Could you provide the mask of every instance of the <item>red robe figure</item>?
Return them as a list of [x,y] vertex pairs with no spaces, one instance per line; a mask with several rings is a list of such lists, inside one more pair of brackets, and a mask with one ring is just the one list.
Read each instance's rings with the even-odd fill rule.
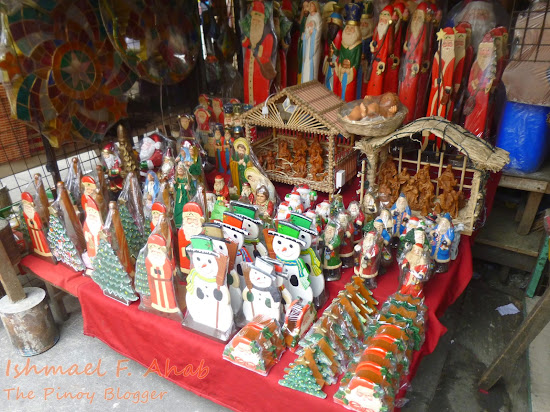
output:
[[414,119],[415,119],[425,116],[428,98],[431,90],[430,81],[431,72],[430,69],[430,64],[432,63],[434,52],[434,37],[435,27],[438,27],[439,23],[440,13],[434,4],[427,2],[427,25],[426,42],[427,55],[426,55],[428,62],[426,69],[421,68],[418,81],[418,89],[416,105],[414,115]]
[[341,45],[343,21],[340,11],[342,9],[338,6],[334,6],[334,9],[328,20],[327,37],[324,47],[324,57],[322,65],[322,72],[324,80],[324,84],[327,89],[334,91],[337,80],[335,72],[337,58]]
[[221,98],[216,97],[212,99],[212,117],[214,122],[217,123],[224,124],[224,117],[223,102]]
[[222,197],[227,201],[229,201],[229,190],[222,175],[216,175],[213,190],[214,188],[214,194],[218,197]]
[[194,236],[200,234],[202,230],[202,225],[204,222],[203,212],[201,208],[197,203],[191,202],[184,205],[182,215],[182,224],[178,231],[178,245],[180,260],[180,268],[183,273],[188,274],[190,270],[190,262],[189,257],[187,254],[186,248],[190,243],[191,236]]
[[429,268],[429,258],[424,251],[422,244],[415,244],[409,252],[405,256],[400,266],[401,268],[401,279],[403,279],[400,286],[399,293],[410,295],[413,297],[422,298],[424,297],[423,288],[423,284],[427,279]]
[[459,90],[458,95],[455,101],[453,117],[453,123],[462,124],[462,111],[465,100],[469,76],[473,62],[474,56],[474,50],[472,44],[472,31],[470,23],[462,21],[458,24],[457,28],[465,29],[466,34],[465,53],[463,69],[463,73]]
[[387,5],[380,14],[378,24],[374,30],[373,39],[370,46],[372,57],[369,80],[367,88],[367,95],[376,96],[383,94],[384,84],[384,79],[387,73],[388,68],[391,64],[390,56],[393,52],[392,48],[394,43],[393,39],[394,33],[392,26],[393,23],[392,18],[394,11],[392,5]]
[[455,34],[454,42],[455,62],[453,77],[453,89],[451,95],[451,99],[447,113],[446,118],[451,121],[453,116],[455,104],[458,102],[460,88],[464,71],[464,67],[466,52],[466,40],[467,36],[466,29],[460,25],[454,28]]
[[271,83],[276,74],[275,71],[275,57],[277,46],[277,41],[272,31],[273,24],[271,16],[271,4],[258,1],[254,1],[252,5],[252,9],[250,13],[250,25],[249,29],[242,29],[245,36],[242,44],[244,48],[244,99],[245,103],[255,105],[264,102],[269,95]]
[[166,241],[161,235],[153,234],[148,238],[147,245],[147,254],[145,261],[151,300],[151,306],[155,309],[162,312],[172,313],[179,312],[179,308],[176,301],[175,292],[173,282],[173,268],[167,253]]
[[86,243],[87,253],[91,261],[96,255],[99,244],[99,234],[103,229],[103,223],[99,209],[96,202],[89,196],[86,195],[85,204],[83,203],[84,210],[86,215],[83,227],[83,231]]
[[121,176],[121,161],[117,153],[114,143],[110,142],[105,145],[102,151],[102,158],[105,164],[106,172],[108,176],[109,180],[109,189],[112,191],[117,192],[121,190],[123,185],[123,180]]
[[496,90],[501,80],[505,65],[505,57],[507,46],[504,42],[503,36],[506,31],[505,27],[496,27],[490,31],[490,35],[492,36],[496,55],[496,70],[495,79],[492,84],[489,99],[489,103],[487,111],[487,119],[485,125],[484,138],[487,139],[492,136],[493,117],[495,109]]
[[55,262],[48,244],[43,225],[39,215],[36,211],[33,198],[31,194],[27,192],[23,192],[21,197],[22,201],[23,213],[31,240],[32,248],[32,252],[37,255],[48,260]]
[[140,160],[140,175],[146,177],[148,172],[150,170],[157,172],[162,164],[163,156],[163,148],[161,136],[156,133],[154,133],[149,136],[145,136],[142,141],[139,154]]
[[372,41],[375,23],[373,12],[374,12],[374,7],[372,2],[366,2],[364,10],[363,10],[360,22],[360,28],[362,39],[362,52],[360,68],[358,78],[357,99],[361,99],[365,96],[367,92],[369,67],[371,63],[372,57],[370,49],[370,45]]
[[361,62],[362,50],[362,42],[361,33],[359,25],[362,8],[357,4],[351,3],[346,5],[346,13],[347,19],[345,27],[342,34],[342,41],[338,56],[337,65],[335,70],[338,80],[334,91],[341,99],[347,102],[356,100],[358,75]]
[[495,80],[497,64],[496,53],[493,40],[488,33],[479,45],[477,58],[472,67],[470,74],[468,85],[468,96],[463,109],[466,116],[464,126],[468,130],[477,136],[483,138],[486,124],[489,99],[493,81]]
[[409,12],[404,3],[398,2],[400,3],[394,3],[394,15],[396,20],[393,26],[394,34],[394,41],[389,61],[390,65],[386,68],[387,73],[384,79],[384,93],[387,92],[398,93],[399,70],[403,44],[406,32],[408,19],[409,19]]
[[430,15],[427,3],[423,2],[418,5],[412,16],[403,47],[404,55],[401,65],[400,73],[401,80],[398,93],[400,101],[408,108],[408,112],[404,120],[404,124],[416,119],[415,112],[419,93],[425,93],[425,91],[419,89],[419,84],[420,74],[428,72],[430,66],[428,34],[430,33],[428,20]]

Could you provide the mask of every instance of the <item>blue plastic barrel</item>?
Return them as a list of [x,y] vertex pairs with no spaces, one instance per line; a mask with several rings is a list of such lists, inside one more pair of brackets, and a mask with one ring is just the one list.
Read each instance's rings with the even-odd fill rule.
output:
[[523,173],[532,173],[538,170],[542,165],[546,158],[549,146],[550,128],[548,121],[550,111],[550,107],[538,106],[513,102],[506,102],[501,119],[497,140],[497,146],[509,152],[510,154],[510,162],[505,168],[505,170]]

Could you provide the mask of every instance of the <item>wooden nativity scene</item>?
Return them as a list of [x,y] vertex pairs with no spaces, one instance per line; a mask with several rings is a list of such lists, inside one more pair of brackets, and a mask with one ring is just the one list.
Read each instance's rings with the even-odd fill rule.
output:
[[[331,194],[356,176],[357,166],[357,157],[354,148],[354,135],[349,133],[338,120],[338,113],[345,102],[316,80],[287,88],[267,99],[265,103],[260,104],[243,114],[242,121],[246,136],[266,173],[271,180],[292,185],[308,184],[311,189]],[[336,172],[344,170],[344,175],[337,181]]]
[[509,154],[504,150],[493,146],[460,126],[440,117],[424,117],[414,121],[386,136],[360,140],[354,147],[366,155],[368,163],[367,181],[371,192],[378,196],[378,200],[382,206],[390,208],[400,196],[404,196],[414,216],[431,216],[435,219],[437,215],[449,213],[454,226],[463,225],[462,234],[470,235],[478,227],[477,222],[483,215],[485,203],[485,190],[491,172],[499,172],[509,162]]

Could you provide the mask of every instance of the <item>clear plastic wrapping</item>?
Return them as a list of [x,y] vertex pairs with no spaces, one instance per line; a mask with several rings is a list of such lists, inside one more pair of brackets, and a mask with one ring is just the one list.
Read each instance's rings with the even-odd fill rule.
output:
[[137,258],[139,252],[145,243],[146,239],[144,238],[145,232],[145,222],[143,200],[143,196],[137,176],[131,171],[125,178],[123,188],[118,199],[118,206],[122,223],[130,251],[131,256]]

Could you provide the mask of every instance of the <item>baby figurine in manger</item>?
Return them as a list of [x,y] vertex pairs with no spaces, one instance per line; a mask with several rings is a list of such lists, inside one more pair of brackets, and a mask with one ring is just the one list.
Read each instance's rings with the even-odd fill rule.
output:
[[348,115],[343,118],[346,120],[352,121],[373,120],[377,119],[381,116],[386,119],[392,118],[398,111],[400,101],[398,97],[395,93],[388,92],[380,96],[371,96],[367,95],[360,104],[355,107]]

